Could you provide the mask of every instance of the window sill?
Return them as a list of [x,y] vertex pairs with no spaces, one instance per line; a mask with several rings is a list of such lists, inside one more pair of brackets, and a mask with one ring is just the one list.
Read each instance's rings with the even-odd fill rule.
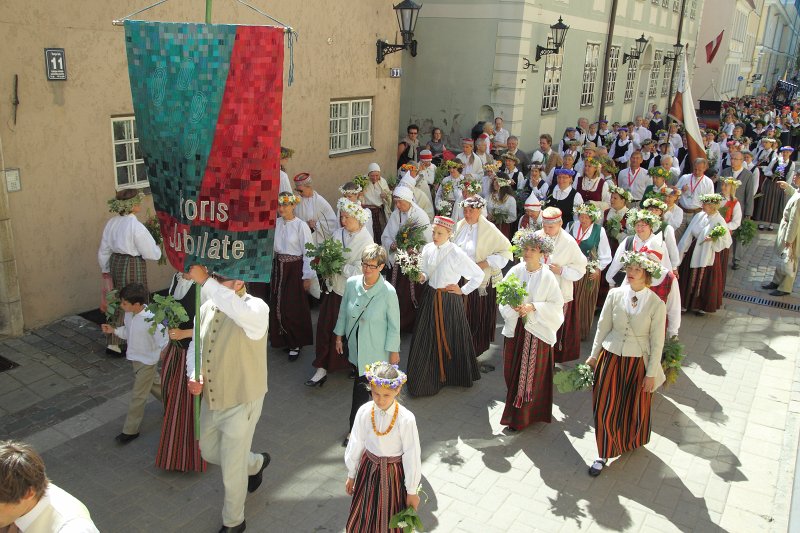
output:
[[138,185],[130,186],[125,186],[123,187],[117,186],[115,190],[118,192],[124,190],[132,189],[135,190],[140,190],[144,195],[148,196],[152,194],[151,188],[148,183]]
[[329,158],[338,158],[346,156],[362,154],[367,153],[372,153],[376,151],[374,148],[370,147],[371,148],[366,148],[345,152],[338,153],[334,154],[329,154]]

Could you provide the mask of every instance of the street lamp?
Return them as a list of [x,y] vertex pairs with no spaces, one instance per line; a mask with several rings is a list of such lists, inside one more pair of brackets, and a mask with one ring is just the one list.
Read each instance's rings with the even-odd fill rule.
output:
[[413,37],[419,11],[422,6],[411,0],[404,0],[393,7],[396,13],[398,24],[402,38],[402,43],[396,43],[392,44],[380,38],[377,42],[377,64],[382,63],[386,55],[402,50],[408,49],[414,58],[417,54],[417,42]]
[[638,60],[641,56],[646,46],[648,41],[642,33],[642,36],[635,40],[636,44],[636,48],[631,50],[630,54],[625,53],[623,56],[623,60],[622,63],[625,64],[629,59],[633,59]]
[[538,62],[542,56],[558,53],[559,50],[563,45],[567,31],[570,27],[563,23],[562,17],[560,17],[557,23],[550,26],[551,30],[552,47],[544,47],[540,45],[537,45],[536,52],[536,57],[535,61]]
[[677,61],[681,53],[683,46],[681,43],[677,43],[673,45],[674,51],[672,54],[668,53],[664,55],[662,62],[665,66],[668,62]]

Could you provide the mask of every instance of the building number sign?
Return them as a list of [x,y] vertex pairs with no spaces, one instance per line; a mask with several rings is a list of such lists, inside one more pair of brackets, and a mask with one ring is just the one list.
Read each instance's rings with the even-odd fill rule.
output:
[[63,48],[45,48],[45,54],[46,72],[48,81],[60,81],[67,80],[67,73],[65,51]]

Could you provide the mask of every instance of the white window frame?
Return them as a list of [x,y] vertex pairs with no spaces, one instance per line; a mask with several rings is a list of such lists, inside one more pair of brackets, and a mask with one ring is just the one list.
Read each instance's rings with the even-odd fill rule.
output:
[[[351,100],[343,99],[330,101],[329,110],[329,155],[338,155],[372,148],[371,141],[373,102],[371,98],[360,98]],[[365,104],[369,108],[365,114],[362,109]],[[357,111],[354,116],[354,107]]]
[[669,0],[662,0],[662,4],[661,2],[662,7],[667,8],[668,10],[669,6]]
[[635,86],[637,79],[638,65],[639,59],[628,59],[628,69],[626,77],[626,84],[624,96],[624,101],[629,102],[633,100],[635,91]]
[[[114,181],[116,190],[131,189],[137,189],[149,187],[149,183],[143,159],[139,150],[139,141],[135,124],[135,119],[133,115],[112,117],[110,121],[112,142],[112,156],[114,164]],[[119,183],[119,174],[122,167],[128,170],[129,182],[124,184]],[[116,139],[115,124],[125,124],[124,138]],[[124,147],[126,160],[118,160],[116,150],[120,147]]]
[[587,43],[580,103],[580,107],[590,107],[594,105],[594,95],[596,87],[596,83],[598,68],[600,43]]
[[692,0],[691,4],[690,5],[689,16],[691,19],[695,19],[697,6],[697,0]]
[[651,68],[648,86],[648,98],[656,98],[658,91],[658,82],[660,77],[661,71],[663,52],[662,50],[655,50],[654,55],[653,63]]
[[[664,97],[668,96],[670,85],[670,81],[673,63],[675,60],[675,59],[667,64],[663,65],[663,72],[662,85],[661,96]],[[668,107],[672,103],[667,102]],[[669,65],[669,68],[666,66]]]
[[673,11],[677,13],[679,13],[680,9],[680,1],[682,0],[673,0]]
[[[546,61],[544,71],[543,94],[541,112],[558,110],[561,77],[563,64],[563,53],[564,47],[562,44],[557,53],[546,55]],[[552,38],[548,36],[547,47],[552,47],[553,43]]]
[[607,91],[605,97],[605,103],[613,103],[616,82],[620,58],[621,47],[612,45],[610,52],[610,56],[607,86]]

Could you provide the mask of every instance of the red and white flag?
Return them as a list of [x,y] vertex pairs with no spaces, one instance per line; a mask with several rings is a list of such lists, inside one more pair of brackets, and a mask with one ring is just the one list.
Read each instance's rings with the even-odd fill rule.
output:
[[705,48],[707,59],[707,63],[711,63],[716,55],[721,45],[722,40],[724,32],[724,29],[716,38],[707,44]]
[[688,70],[686,59],[686,53],[682,54],[683,59],[676,87],[676,93],[668,114],[675,120],[681,123],[686,131],[687,145],[689,152],[690,159],[692,162],[697,158],[706,156],[704,145],[701,134],[695,111],[689,83]]

